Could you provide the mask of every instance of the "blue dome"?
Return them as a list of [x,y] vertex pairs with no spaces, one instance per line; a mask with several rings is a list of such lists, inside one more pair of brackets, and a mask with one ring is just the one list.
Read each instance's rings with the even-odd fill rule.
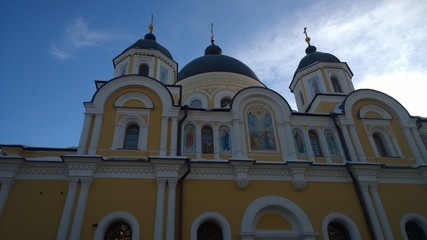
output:
[[240,74],[245,75],[259,81],[259,80],[255,73],[246,65],[240,61],[232,57],[226,55],[214,54],[208,54],[194,60],[187,64],[184,68],[179,71],[178,76],[178,81],[198,74],[212,72],[228,72]]
[[301,60],[296,70],[296,72],[297,72],[315,63],[320,62],[334,62],[338,63],[341,62],[337,57],[333,55],[328,53],[318,52],[316,51],[316,47],[310,45],[306,50],[307,55],[301,59]]
[[150,33],[147,33],[144,38],[145,39],[140,39],[122,52],[122,53],[132,48],[143,49],[151,49],[160,51],[162,53],[171,59],[173,59],[171,53],[164,47],[160,44],[156,42],[156,38],[154,34]]

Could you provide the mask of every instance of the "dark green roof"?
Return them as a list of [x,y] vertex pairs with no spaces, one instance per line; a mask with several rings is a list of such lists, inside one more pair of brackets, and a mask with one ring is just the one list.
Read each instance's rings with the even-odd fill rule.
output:
[[187,64],[184,68],[179,71],[178,76],[178,81],[198,74],[212,72],[228,72],[240,74],[245,75],[254,79],[259,80],[255,73],[246,65],[240,61],[232,57],[226,55],[216,54],[208,54],[194,60]]
[[150,49],[157,50],[161,52],[165,55],[171,59],[173,59],[171,53],[164,47],[160,44],[156,42],[156,38],[154,34],[150,33],[147,33],[144,37],[144,39],[140,39],[122,52],[120,55],[128,50],[133,48],[140,49]]
[[333,55],[328,53],[318,52],[316,51],[316,47],[310,45],[306,50],[307,55],[306,56],[302,58],[296,70],[296,72],[297,72],[317,62],[335,62],[339,63],[340,61],[337,57]]

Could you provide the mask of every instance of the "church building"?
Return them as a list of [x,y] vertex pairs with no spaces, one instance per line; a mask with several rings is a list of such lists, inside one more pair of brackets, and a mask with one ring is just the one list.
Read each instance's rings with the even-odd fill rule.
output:
[[304,31],[308,48],[301,50],[301,60],[295,59],[296,69],[288,87],[295,97],[297,109],[292,109],[287,100],[273,89],[269,89],[246,64],[222,52],[212,35],[203,54],[179,69],[171,53],[153,33],[152,23],[146,35],[131,45],[113,59],[114,76],[109,80],[95,81],[96,89],[84,104],[83,126],[77,148],[53,148],[0,144],[0,239],[54,239],[135,240],[140,239],[191,240],[332,239],[406,240],[427,239],[427,118],[412,115],[393,97],[374,89],[355,89],[352,81],[353,73],[348,64],[332,54],[318,51]]

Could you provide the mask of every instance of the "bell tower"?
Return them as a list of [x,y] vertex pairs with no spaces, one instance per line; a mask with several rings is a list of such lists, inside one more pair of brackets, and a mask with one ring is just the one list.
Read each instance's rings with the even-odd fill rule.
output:
[[316,47],[310,44],[311,40],[307,33],[307,28],[304,29],[305,40],[308,45],[305,51],[306,52],[306,56],[302,58],[296,70],[291,83],[289,87],[296,100],[297,106],[299,112],[310,112],[323,113],[332,112],[335,107],[345,96],[355,90],[351,80],[353,75],[347,63],[341,61],[335,56],[328,53],[318,52]]

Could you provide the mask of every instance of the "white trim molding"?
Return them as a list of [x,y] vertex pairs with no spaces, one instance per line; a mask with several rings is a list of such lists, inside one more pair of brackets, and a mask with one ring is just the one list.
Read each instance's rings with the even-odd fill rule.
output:
[[401,220],[400,223],[400,228],[403,240],[409,240],[407,235],[406,232],[405,226],[407,222],[412,221],[416,223],[418,225],[423,229],[425,234],[427,234],[427,218],[415,213],[409,213],[405,215],[404,215]]
[[[300,207],[291,201],[282,197],[276,196],[265,196],[258,199],[251,203],[245,212],[241,222],[240,237],[243,240],[251,240],[268,238],[271,239],[295,239],[314,240],[318,234],[314,230],[308,217]],[[281,216],[287,220],[291,226],[293,230],[273,230],[269,231],[256,229],[256,225],[265,212],[273,212]]]

